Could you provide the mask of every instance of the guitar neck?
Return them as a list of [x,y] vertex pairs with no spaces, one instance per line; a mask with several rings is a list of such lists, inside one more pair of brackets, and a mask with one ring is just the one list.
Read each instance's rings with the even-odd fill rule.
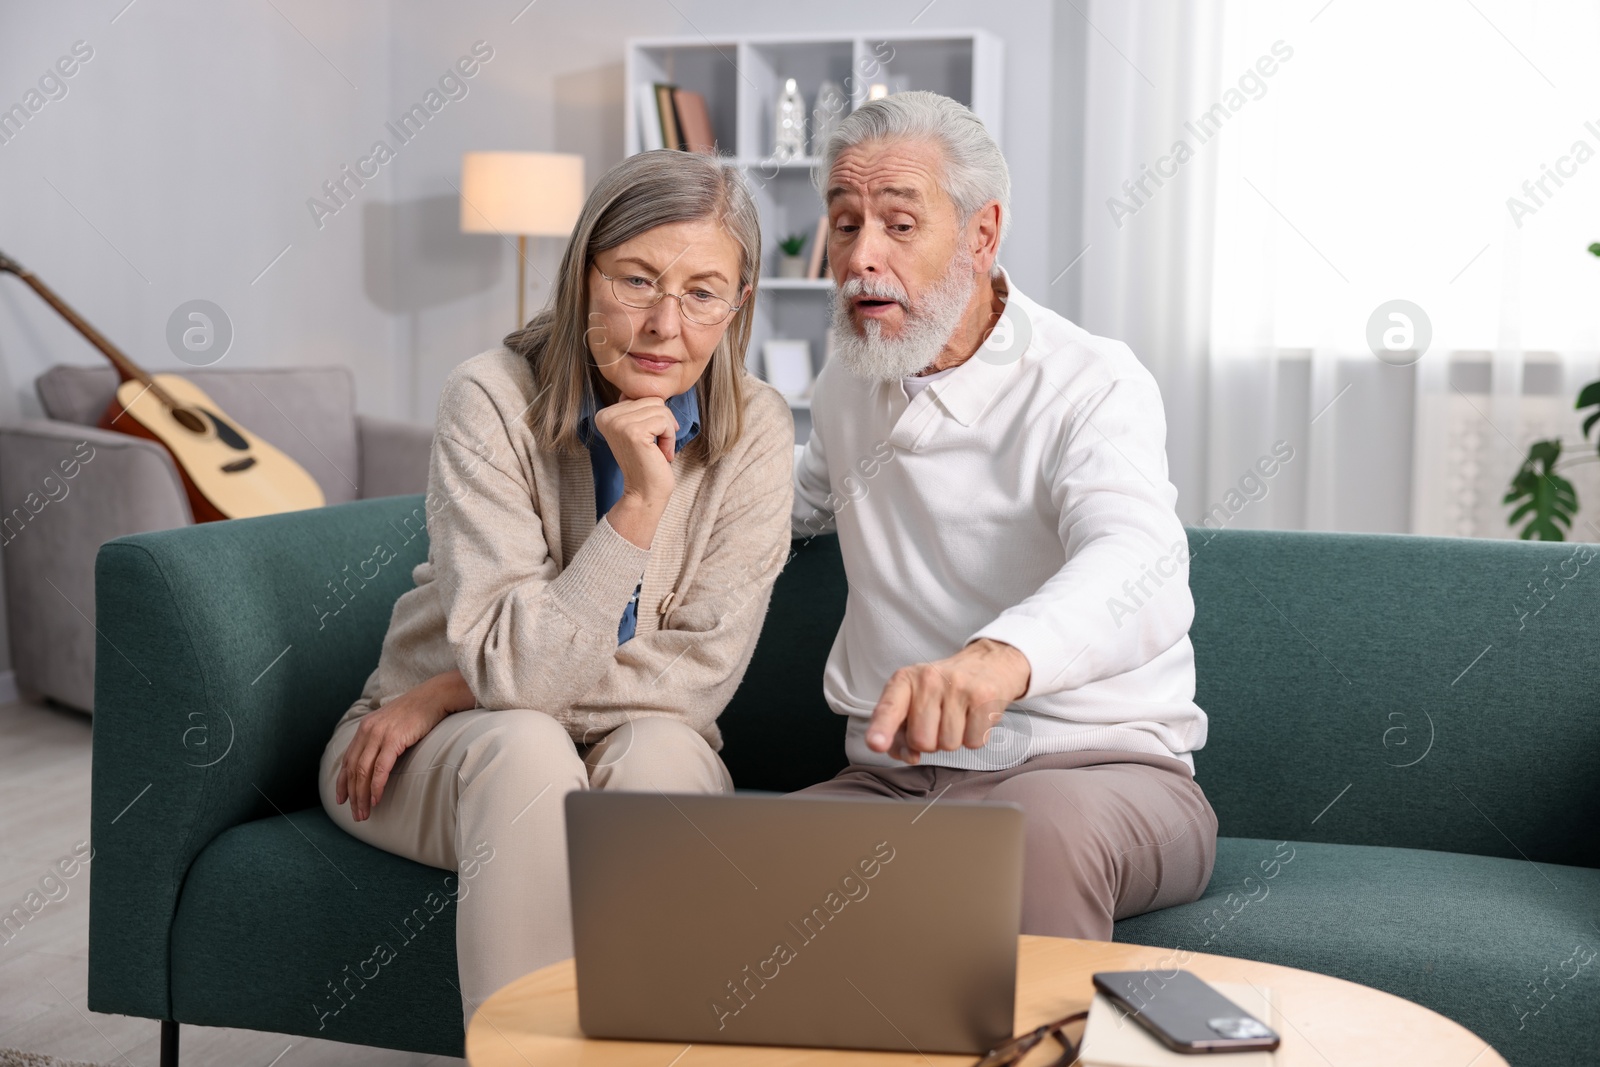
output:
[[0,271],[13,273],[32,288],[38,295],[74,327],[112,363],[123,381],[137,380],[149,387],[160,397],[165,394],[153,381],[151,376],[130,359],[27,269],[0,253]]

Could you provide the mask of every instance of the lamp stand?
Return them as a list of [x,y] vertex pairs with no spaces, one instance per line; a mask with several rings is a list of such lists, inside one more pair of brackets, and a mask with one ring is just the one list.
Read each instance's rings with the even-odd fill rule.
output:
[[526,236],[519,234],[517,238],[517,287],[516,310],[516,328],[521,329],[526,322],[525,311]]

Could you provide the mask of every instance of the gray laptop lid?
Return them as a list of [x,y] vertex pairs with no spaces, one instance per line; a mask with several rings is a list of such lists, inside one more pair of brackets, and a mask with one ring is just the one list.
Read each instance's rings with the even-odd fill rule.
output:
[[1016,805],[986,802],[936,802],[784,796],[708,795],[583,791],[566,794],[566,810],[580,1027],[591,1037],[981,1054],[1012,1032],[1021,889],[1023,817]]

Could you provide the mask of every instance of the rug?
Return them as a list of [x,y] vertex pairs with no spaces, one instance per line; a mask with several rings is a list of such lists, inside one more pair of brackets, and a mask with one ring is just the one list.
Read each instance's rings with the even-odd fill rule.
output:
[[22,1051],[14,1049],[0,1049],[0,1067],[99,1067],[101,1066],[80,1061],[67,1060],[44,1054]]

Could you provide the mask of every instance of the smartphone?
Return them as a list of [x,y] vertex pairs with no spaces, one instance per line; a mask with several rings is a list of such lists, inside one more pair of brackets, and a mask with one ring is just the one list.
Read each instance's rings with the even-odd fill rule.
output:
[[1278,1034],[1191,973],[1180,969],[1169,977],[1150,970],[1127,972],[1104,972],[1093,974],[1093,985],[1119,1008],[1131,1015],[1167,1047],[1181,1053],[1207,1053],[1277,1049],[1280,1042]]

